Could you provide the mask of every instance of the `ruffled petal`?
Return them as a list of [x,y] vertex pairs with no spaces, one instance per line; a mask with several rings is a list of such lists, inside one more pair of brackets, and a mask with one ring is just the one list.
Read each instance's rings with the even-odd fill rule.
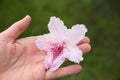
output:
[[67,30],[65,34],[67,37],[66,38],[69,43],[74,45],[78,43],[79,41],[85,37],[85,33],[87,32],[87,27],[86,29],[85,25],[81,24],[82,25],[78,24],[76,25],[75,25],[70,29]]
[[54,71],[60,67],[60,65],[62,65],[64,63],[65,59],[63,56],[64,55],[62,55],[58,57],[53,61],[52,62],[53,56],[51,52],[49,52],[45,58],[45,68],[51,70],[49,71]]
[[52,59],[52,54],[49,52],[47,52],[47,55],[45,57],[44,64],[46,69],[49,69],[51,67]]
[[51,37],[53,36],[49,34],[45,34],[43,35],[38,37],[37,41],[36,39],[36,44],[38,48],[38,49],[47,51],[51,49],[50,48],[53,46],[50,44],[53,44],[51,43],[56,41]]
[[67,30],[67,26],[66,28],[63,22],[63,21],[58,18],[54,17],[51,17],[50,20],[49,24],[48,25],[48,26],[50,33],[62,33],[66,31]]
[[49,70],[51,71],[55,71],[56,70],[64,63],[65,59],[64,57],[59,57],[55,59],[51,66]]
[[69,45],[69,47],[68,45],[66,49],[64,49],[65,58],[67,58],[67,59],[76,63],[81,63],[79,62],[83,60],[82,54],[83,55],[82,51],[76,46],[73,46]]

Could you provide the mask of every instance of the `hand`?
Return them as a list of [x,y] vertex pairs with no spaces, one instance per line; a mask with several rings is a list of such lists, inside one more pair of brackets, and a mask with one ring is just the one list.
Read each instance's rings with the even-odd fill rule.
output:
[[[44,62],[44,58],[46,54],[45,52],[38,50],[35,44],[35,40],[37,39],[37,36],[23,38],[21,39],[17,39],[18,36],[27,29],[31,20],[30,16],[26,16],[26,17],[19,21],[14,24],[6,30],[0,33],[0,80],[49,80],[62,77],[65,76],[71,75],[76,73],[80,72],[81,68],[81,66],[77,64],[61,68],[53,72],[49,71],[50,70],[46,71],[43,62]],[[89,41],[90,43],[89,38],[85,37],[79,44],[78,42],[78,45],[83,52],[86,53],[90,50],[91,46],[90,48]]]

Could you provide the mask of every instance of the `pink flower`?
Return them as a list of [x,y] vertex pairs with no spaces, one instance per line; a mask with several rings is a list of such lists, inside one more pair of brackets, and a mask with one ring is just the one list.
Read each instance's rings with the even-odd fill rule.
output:
[[82,39],[85,37],[85,32],[86,34],[87,30],[85,26],[86,25],[80,24],[74,25],[71,29],[67,29],[67,28],[64,24],[60,19],[55,17],[51,17],[48,26],[50,33],[39,36],[37,40],[36,39],[36,44],[39,49],[41,50],[45,50],[47,53],[47,55],[46,55],[44,64],[46,69],[50,69],[48,70],[53,71],[59,68],[61,64],[66,60],[64,59],[67,59],[74,62],[79,64],[79,62],[83,60],[82,54],[83,55],[81,50],[78,48],[77,43]]

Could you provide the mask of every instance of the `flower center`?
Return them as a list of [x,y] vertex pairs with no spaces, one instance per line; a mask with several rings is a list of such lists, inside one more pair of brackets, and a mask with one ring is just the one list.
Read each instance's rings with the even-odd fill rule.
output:
[[52,61],[53,61],[63,53],[64,45],[62,44],[56,44],[55,43],[54,48],[51,49],[52,54],[53,52],[53,57]]

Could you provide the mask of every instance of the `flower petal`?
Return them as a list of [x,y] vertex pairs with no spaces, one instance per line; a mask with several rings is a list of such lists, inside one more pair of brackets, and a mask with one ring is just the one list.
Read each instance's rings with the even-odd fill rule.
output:
[[68,45],[66,49],[64,49],[65,58],[67,58],[67,59],[76,63],[78,63],[83,60],[82,54],[83,55],[81,50],[78,50],[80,49],[76,46],[74,46]]
[[64,63],[65,59],[66,58],[60,57],[59,57],[55,59],[51,66],[49,70],[51,71],[55,71],[57,69]]
[[87,27],[86,29],[85,25],[81,24],[82,25],[78,24],[76,25],[75,25],[71,28],[73,29],[68,29],[66,33],[65,33],[67,37],[68,42],[70,42],[70,44],[76,44],[82,39],[85,37],[85,33],[87,32]]
[[54,17],[51,17],[50,20],[49,24],[48,25],[48,26],[50,33],[62,33],[67,30],[67,26],[66,28],[63,22],[63,21],[58,18]]
[[44,64],[46,69],[49,69],[51,66],[52,60],[52,56],[50,52],[47,52],[47,56],[46,54]]
[[54,40],[50,34],[45,34],[43,35],[38,37],[37,41],[36,39],[36,43],[37,47],[41,50],[45,50],[47,51],[52,47],[51,43],[55,41]]
[[61,64],[62,66],[62,64],[65,60],[66,59],[62,56],[64,55],[62,55],[58,57],[53,61],[52,60],[53,57],[51,52],[49,52],[45,58],[45,68],[51,70],[49,71],[54,71],[60,67]]

